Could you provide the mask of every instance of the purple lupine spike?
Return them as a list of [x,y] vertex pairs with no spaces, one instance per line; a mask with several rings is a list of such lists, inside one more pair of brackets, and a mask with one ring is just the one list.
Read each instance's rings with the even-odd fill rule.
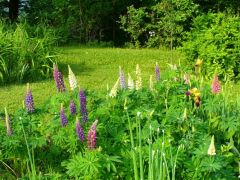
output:
[[158,63],[156,63],[155,70],[156,77],[156,81],[159,81],[160,79],[160,69]]
[[56,65],[57,64],[53,64],[53,74],[54,80],[56,84],[57,90],[59,92],[64,92],[66,90],[65,87],[62,74],[61,73],[58,69]]
[[29,82],[27,85],[27,91],[25,99],[25,106],[28,113],[33,113],[34,111],[34,105],[32,93],[29,86]]
[[82,122],[88,122],[88,115],[86,105],[86,97],[84,92],[81,88],[79,92],[80,106],[80,111],[82,118]]
[[57,89],[58,93],[60,90],[58,79],[58,69],[56,65],[57,64],[53,64],[53,75],[54,79]]
[[97,127],[98,120],[95,120],[91,127],[90,128],[88,132],[88,136],[87,140],[88,144],[88,149],[95,149],[96,147],[96,125]]
[[58,84],[59,90],[60,92],[64,92],[66,89],[64,83],[63,77],[60,71],[58,71]]
[[66,126],[68,122],[67,117],[66,117],[64,109],[63,104],[61,104],[60,115],[60,116],[62,127]]
[[220,88],[221,90],[220,85],[220,81],[218,80],[218,76],[216,75],[214,75],[214,78],[212,82],[212,92],[213,94],[217,94],[220,93]]
[[83,128],[82,128],[78,119],[78,117],[76,117],[76,133],[79,139],[79,140],[83,142],[84,140],[84,135]]
[[126,83],[124,73],[122,69],[121,68],[120,66],[119,68],[120,82],[120,88],[123,89],[121,90],[126,89]]
[[76,114],[76,106],[73,100],[71,100],[70,103],[70,114],[72,115]]

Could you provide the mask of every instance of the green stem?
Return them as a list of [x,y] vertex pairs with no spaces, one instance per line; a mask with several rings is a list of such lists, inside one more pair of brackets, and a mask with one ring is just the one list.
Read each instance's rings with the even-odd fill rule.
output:
[[133,135],[132,131],[131,124],[129,116],[127,109],[126,112],[128,120],[130,135],[131,142],[131,146],[132,150],[131,149],[132,154],[134,169],[134,174],[135,180],[138,180],[138,173],[137,164],[136,155],[134,151],[134,142]]

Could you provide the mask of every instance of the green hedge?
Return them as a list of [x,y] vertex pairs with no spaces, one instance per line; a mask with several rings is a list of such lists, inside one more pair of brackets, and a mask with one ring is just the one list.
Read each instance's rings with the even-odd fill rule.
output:
[[209,13],[206,15],[198,16],[194,21],[193,25],[194,27],[192,31],[188,35],[188,40],[183,44],[183,49],[188,59],[193,62],[198,58],[203,59],[203,73],[207,74],[211,76],[215,73],[219,74],[221,78],[227,80],[227,79],[236,80],[240,79],[240,30],[240,17],[235,16],[231,16],[221,13],[213,14],[215,13]]

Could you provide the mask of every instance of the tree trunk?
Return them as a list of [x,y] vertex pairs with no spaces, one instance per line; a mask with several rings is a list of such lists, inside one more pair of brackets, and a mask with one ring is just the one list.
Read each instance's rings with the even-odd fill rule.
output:
[[16,21],[18,17],[19,9],[19,4],[20,0],[10,0],[9,3],[9,17],[12,22]]

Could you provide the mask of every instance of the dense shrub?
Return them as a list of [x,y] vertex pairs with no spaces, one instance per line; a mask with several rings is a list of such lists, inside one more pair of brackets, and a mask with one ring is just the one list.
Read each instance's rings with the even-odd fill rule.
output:
[[231,16],[221,13],[215,14],[210,13],[197,17],[194,21],[192,31],[188,35],[188,40],[184,43],[183,48],[184,51],[188,60],[193,61],[198,58],[203,59],[203,65],[205,74],[213,75],[211,74],[218,73],[223,79],[240,79],[240,33],[239,35],[240,27],[240,18],[237,16]]
[[53,33],[42,25],[36,28],[29,27],[25,24],[12,25],[8,25],[3,22],[0,22],[0,84],[5,83],[14,82],[18,82],[31,81],[35,80],[49,77],[50,73],[50,67],[52,67],[52,60],[54,59],[55,51],[53,47],[54,39]]
[[128,11],[126,15],[120,17],[121,28],[128,33],[132,39],[132,41],[137,48],[141,45],[149,47],[160,47],[158,46],[175,47],[181,45],[181,42],[185,34],[190,28],[192,20],[198,13],[197,8],[199,7],[190,0],[183,0],[185,1],[173,0],[174,1],[163,0],[163,1],[152,6],[136,8],[133,6],[128,7]]

